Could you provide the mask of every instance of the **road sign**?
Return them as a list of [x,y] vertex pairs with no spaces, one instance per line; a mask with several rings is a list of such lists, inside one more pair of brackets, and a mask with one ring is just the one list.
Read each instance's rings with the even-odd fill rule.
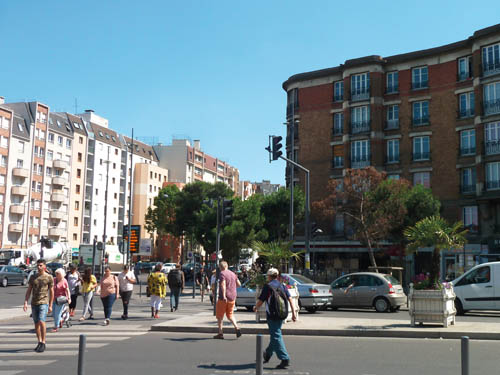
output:
[[146,239],[142,238],[141,240],[140,238],[140,244],[139,251],[138,255],[151,256],[152,254],[152,248],[151,239]]
[[187,253],[187,257],[188,259],[192,259],[193,257],[193,252],[192,251],[188,251]]
[[[135,253],[139,252],[140,242],[140,225],[131,225],[130,251],[131,253]],[[125,225],[123,229],[123,241],[127,243],[128,243],[128,225]]]

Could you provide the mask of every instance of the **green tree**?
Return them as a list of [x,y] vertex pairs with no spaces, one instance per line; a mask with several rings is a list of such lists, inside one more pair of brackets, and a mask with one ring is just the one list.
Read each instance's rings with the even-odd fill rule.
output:
[[261,241],[255,241],[252,246],[253,250],[258,252],[259,256],[265,257],[268,263],[272,266],[282,271],[286,271],[286,267],[289,260],[292,259],[299,260],[301,255],[304,251],[297,252],[293,252],[292,247],[293,241],[286,242],[278,240],[265,243]]
[[417,252],[419,248],[428,247],[433,247],[432,259],[430,271],[430,281],[432,286],[438,285],[439,276],[440,254],[442,250],[447,249],[460,248],[464,246],[467,241],[466,236],[467,230],[463,230],[463,223],[459,221],[450,226],[445,219],[439,216],[430,216],[419,221],[413,226],[411,226],[404,230],[404,234],[408,242],[407,251],[411,253]]
[[149,207],[145,216],[145,229],[151,234],[155,232],[161,236],[168,234],[178,236],[180,232],[177,226],[176,215],[176,201],[180,193],[179,188],[175,185],[169,185],[160,190],[158,195],[154,200],[154,208]]

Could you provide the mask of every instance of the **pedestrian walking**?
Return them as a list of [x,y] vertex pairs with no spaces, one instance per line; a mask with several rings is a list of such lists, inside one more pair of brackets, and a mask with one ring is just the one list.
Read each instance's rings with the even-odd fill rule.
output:
[[219,289],[218,298],[216,306],[216,316],[218,324],[218,334],[213,337],[216,339],[224,339],[223,332],[223,319],[225,315],[235,328],[237,338],[241,336],[241,332],[238,326],[235,318],[233,314],[237,293],[236,288],[241,285],[235,273],[228,269],[228,263],[225,261],[221,261],[219,265],[220,270],[219,279]]
[[54,291],[53,312],[54,326],[52,330],[53,333],[57,332],[62,326],[61,320],[61,316],[63,309],[67,303],[71,304],[71,296],[67,280],[65,278],[65,272],[63,268],[60,268],[55,271],[56,279],[54,282]]
[[54,284],[53,277],[46,272],[46,264],[44,259],[39,259],[37,262],[37,273],[30,277],[28,287],[25,295],[25,299],[23,309],[26,313],[28,306],[28,301],[32,295],[31,301],[32,317],[34,322],[36,334],[38,340],[38,344],[35,349],[36,352],[44,352],[46,348],[46,326],[45,324],[47,313],[52,311],[52,306],[54,298],[53,288]]
[[162,298],[166,298],[166,290],[167,280],[163,272],[161,272],[162,268],[162,264],[158,263],[155,267],[153,272],[149,275],[147,280],[150,297],[151,313],[151,317],[157,319],[159,318],[159,313],[161,306]]
[[79,294],[79,289],[81,285],[82,280],[79,272],[78,272],[75,264],[71,263],[69,266],[70,272],[66,276],[71,295],[71,302],[69,305],[69,311],[70,317],[74,317],[77,302],[77,298]]
[[133,291],[134,284],[136,283],[136,279],[133,272],[129,270],[128,265],[124,265],[122,272],[118,275],[119,287],[119,291],[123,306],[123,313],[121,317],[124,320],[128,319],[128,310],[129,304]]
[[179,300],[180,294],[183,290],[185,286],[185,277],[184,273],[181,269],[181,264],[177,263],[175,268],[170,271],[167,277],[168,279],[168,283],[170,290],[170,302],[171,312],[178,310],[179,304]]
[[104,325],[109,325],[112,312],[112,308],[115,300],[119,298],[119,287],[118,280],[116,276],[111,274],[111,270],[109,266],[106,266],[103,277],[100,282],[100,295],[104,310],[105,319],[104,321]]
[[209,282],[208,277],[204,268],[203,266],[198,273],[196,275],[196,285],[200,287],[201,302],[203,302],[204,298],[205,291],[208,290]]
[[83,304],[84,304],[83,308],[82,315],[78,321],[85,321],[87,313],[89,313],[89,319],[93,319],[93,296],[97,287],[97,282],[96,278],[92,273],[91,268],[87,267],[84,271],[82,287]]
[[292,316],[292,320],[296,322],[296,314],[292,300],[287,288],[278,281],[279,271],[274,268],[270,268],[267,273],[268,284],[265,284],[254,308],[255,312],[263,305],[261,304],[266,303],[266,320],[268,325],[270,337],[270,341],[268,346],[263,353],[264,363],[268,363],[274,352],[281,361],[280,364],[275,368],[280,369],[286,369],[290,364],[290,358],[285,346],[281,329],[284,319],[286,319],[286,313],[284,318],[278,316],[276,305],[280,303],[279,298],[284,304],[288,303],[291,309]]
[[212,274],[210,278],[210,297],[211,305],[214,305],[215,294],[216,278],[216,269],[212,270]]

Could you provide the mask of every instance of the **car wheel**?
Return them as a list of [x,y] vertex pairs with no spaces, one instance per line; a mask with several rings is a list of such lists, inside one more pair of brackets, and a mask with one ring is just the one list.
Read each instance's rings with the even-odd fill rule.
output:
[[28,278],[26,277],[24,277],[22,283],[23,286],[26,286],[28,282]]
[[2,281],[2,287],[7,287],[8,285],[8,280],[5,276]]
[[389,303],[385,298],[381,297],[378,297],[374,302],[374,307],[377,312],[385,312],[389,310]]
[[463,308],[463,306],[461,302],[458,298],[455,298],[454,305],[455,303],[456,313],[457,315],[461,315],[460,316],[465,314],[465,312]]
[[306,311],[310,313],[316,313],[318,309],[318,307],[305,307]]

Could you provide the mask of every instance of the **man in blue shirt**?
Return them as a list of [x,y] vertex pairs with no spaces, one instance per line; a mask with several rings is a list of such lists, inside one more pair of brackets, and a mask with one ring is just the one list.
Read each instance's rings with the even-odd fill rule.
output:
[[263,354],[264,359],[264,363],[268,363],[274,351],[281,362],[276,368],[279,369],[286,369],[290,364],[290,358],[284,343],[281,330],[283,322],[283,320],[274,320],[270,319],[268,302],[271,295],[272,289],[281,288],[287,298],[292,315],[292,320],[296,322],[296,314],[290,294],[285,286],[279,282],[278,278],[279,274],[278,270],[274,268],[270,268],[267,273],[268,283],[264,286],[253,311],[257,311],[265,301],[266,303],[266,312],[267,320],[270,336],[270,342]]

